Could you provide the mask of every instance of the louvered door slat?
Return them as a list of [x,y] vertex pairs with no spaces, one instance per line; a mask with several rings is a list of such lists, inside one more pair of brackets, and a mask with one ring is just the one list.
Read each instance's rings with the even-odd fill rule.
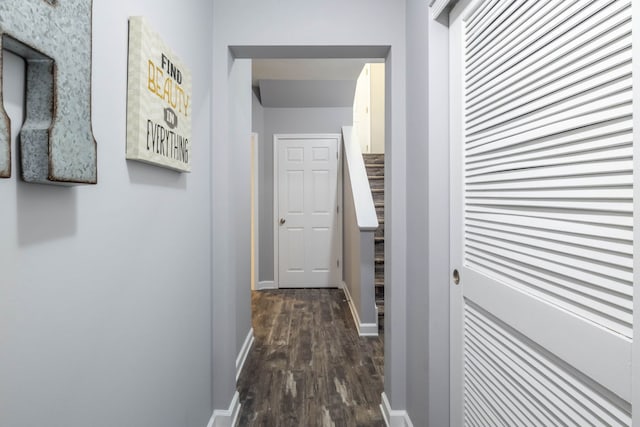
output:
[[[481,377],[486,371],[490,376],[487,382],[494,378],[497,385],[494,387],[504,387],[506,396],[505,399],[511,404],[512,408],[527,407],[531,409],[530,414],[523,411],[518,411],[522,418],[527,420],[518,425],[532,425],[541,426],[548,425],[557,420],[549,418],[548,415],[538,409],[535,405],[535,401],[540,401],[541,397],[532,395],[523,391],[514,379],[514,375],[505,369],[503,365],[493,365],[489,362],[492,356],[485,353],[481,347],[476,347],[476,351],[470,353],[467,368],[472,379],[478,372]],[[467,335],[467,343],[471,348],[474,334]]]
[[[499,412],[505,416],[507,425],[530,425],[534,421],[525,414],[517,410],[518,397],[515,390],[509,388],[507,380],[496,371],[486,367],[482,362],[482,357],[477,354],[469,356],[469,362],[467,368],[471,377],[481,380],[476,382],[478,388],[487,396],[490,392],[496,395],[499,399],[495,399],[494,404],[499,410]],[[488,391],[483,389],[482,384],[486,384]],[[507,406],[516,410],[506,411]]]
[[[545,50],[544,56],[539,53],[528,56],[522,55],[522,62],[507,64],[503,68],[496,71],[493,76],[481,85],[470,87],[467,96],[467,111],[472,113],[475,109],[497,102],[493,97],[500,96],[507,97],[517,92],[525,93],[529,91],[565,75],[570,74],[590,63],[600,55],[610,55],[630,45],[628,34],[630,30],[629,16],[626,12],[629,6],[624,6],[612,15],[602,19],[596,27],[585,27],[586,31],[571,39],[563,39],[551,48]],[[496,67],[496,62],[504,60],[505,52],[497,52],[495,57],[488,66]]]
[[619,10],[625,8],[629,10],[630,1],[615,0],[607,2],[602,1],[588,2],[579,2],[569,9],[574,13],[568,15],[562,14],[529,38],[525,38],[524,49],[509,48],[509,54],[504,55],[501,59],[484,70],[468,77],[466,84],[469,95],[473,94],[495,79],[507,79],[520,73],[526,73],[530,67],[543,57],[546,51],[551,51],[574,39],[590,28],[613,15]]
[[563,133],[570,133],[585,127],[592,126],[599,124],[608,124],[611,122],[622,120],[629,120],[633,111],[631,104],[618,107],[609,108],[596,112],[574,117],[569,120],[564,120],[557,122],[553,122],[537,127],[533,126],[529,129],[520,129],[520,132],[509,131],[501,132],[498,130],[489,135],[473,138],[469,138],[468,144],[466,149],[469,156],[489,152],[493,152],[499,149],[508,149],[516,145],[532,143],[539,139],[557,135],[561,137]]
[[[468,168],[468,177],[479,176],[503,171],[505,166],[515,170],[535,168],[541,168],[558,167],[575,164],[596,163],[601,163],[605,161],[624,161],[633,157],[633,147],[629,141],[626,146],[615,146],[596,151],[590,150],[585,152],[571,153],[564,154],[561,150],[556,150],[555,155],[552,153],[545,153],[546,155],[540,158],[535,157],[534,155],[524,156],[519,161],[512,158],[507,161],[494,162],[483,167],[477,167],[477,165]],[[616,198],[621,197],[613,195],[616,191],[612,189],[610,194],[611,198]],[[479,191],[485,189],[475,188],[468,188],[468,191]],[[558,192],[556,191],[550,194],[551,197],[557,197]],[[611,186],[607,183],[602,183],[611,189]],[[597,190],[593,197],[597,197]],[[630,191],[628,196],[631,196]]]
[[[572,40],[568,40],[530,66],[525,73],[521,73],[516,80],[505,75],[503,79],[489,82],[483,91],[469,96],[469,110],[473,110],[495,101],[491,99],[491,95],[500,94],[507,96],[520,91],[526,90],[530,86],[535,86],[538,82],[530,77],[534,74],[538,74],[538,78],[544,79],[540,83],[545,84],[548,79],[553,79],[585,66],[592,54],[598,55],[614,53],[628,46],[629,40],[623,38],[630,30],[630,23],[627,15],[621,11],[601,23],[598,27],[589,29]],[[467,62],[470,72],[481,64],[486,67],[501,59],[505,52],[497,47],[493,51],[482,53],[482,63],[474,63],[475,59],[468,57]],[[523,26],[534,21],[518,23]],[[556,2],[552,2],[550,7],[554,7]],[[509,35],[520,33],[516,31]],[[541,14],[545,13],[544,9]]]
[[498,172],[493,172],[489,174],[470,176],[467,179],[468,184],[491,183],[509,181],[535,179],[545,179],[568,177],[576,177],[588,175],[597,175],[612,174],[625,174],[632,173],[633,163],[631,158],[627,160],[617,160],[605,161],[596,163],[578,164],[568,167],[564,165],[543,167],[530,169],[512,170],[506,166]]
[[[550,407],[557,409],[551,413],[558,418],[547,425],[588,425],[592,424],[607,425],[630,425],[630,406],[620,399],[610,395],[603,389],[596,387],[589,387],[579,375],[571,375],[571,369],[548,353],[543,351],[513,330],[478,307],[469,304],[464,312],[469,325],[469,333],[464,338],[478,343],[469,352],[483,351],[492,355],[485,360],[486,365],[496,365],[512,372],[512,377],[518,379],[518,385],[535,397],[534,404],[546,409]],[[515,359],[521,363],[512,363]]]
[[[490,242],[470,235],[467,239],[467,246],[474,249],[479,253],[484,254],[488,259],[499,258],[512,260],[562,275],[569,276],[593,286],[597,286],[621,294],[631,294],[632,284],[627,279],[624,271],[619,272],[620,277],[612,276],[606,272],[601,275],[594,271],[596,267],[593,263],[591,268],[587,270],[588,264],[568,257],[555,256],[558,254],[540,254],[528,248],[503,242]],[[506,271],[503,280],[510,282],[506,276],[510,272]],[[585,292],[589,290],[589,286],[585,286]],[[492,276],[501,273],[496,271]],[[553,261],[548,260],[553,257]]]
[[518,236],[531,237],[548,241],[561,243],[567,246],[574,246],[578,248],[588,248],[598,252],[598,256],[604,262],[614,263],[618,262],[631,269],[632,264],[632,251],[627,241],[612,238],[607,227],[599,227],[598,232],[594,226],[594,233],[588,236],[578,234],[571,232],[571,223],[540,220],[535,221],[535,227],[531,226],[531,219],[515,218],[511,216],[485,215],[478,219],[472,214],[468,214],[465,223],[466,228],[479,228],[508,233]]
[[[554,159],[560,159],[560,161],[571,156],[576,156],[585,154],[597,156],[610,150],[626,149],[627,150],[632,149],[632,142],[633,136],[631,132],[619,133],[581,140],[574,140],[564,143],[539,143],[539,147],[525,151],[513,152],[503,152],[492,157],[486,157],[482,160],[476,159],[467,163],[467,171],[474,171],[484,168],[488,168],[512,163],[546,160],[554,161]],[[629,157],[628,153],[624,153],[624,157]]]
[[[495,241],[503,241],[517,245],[525,245],[540,251],[558,252],[571,257],[575,257],[588,260],[587,263],[602,274],[606,274],[608,270],[607,265],[612,266],[611,276],[621,278],[628,281],[629,275],[624,269],[633,269],[633,259],[629,256],[609,252],[605,252],[598,247],[587,247],[568,244],[564,241],[554,240],[542,237],[540,234],[529,236],[521,232],[517,233],[509,232],[511,230],[507,226],[503,227],[496,226],[495,228],[478,226],[471,222],[467,222],[467,232],[475,238],[479,240],[486,238]],[[599,260],[598,264],[593,264],[595,259]],[[598,265],[605,265],[601,268],[594,267]]]
[[527,22],[536,22],[536,17],[541,17],[553,7],[553,0],[541,0],[531,7],[524,7],[522,2],[517,3],[518,7],[514,13],[505,20],[502,31],[495,34],[492,42],[490,51],[470,50],[469,48],[467,57],[469,69],[470,70],[494,61],[498,54],[498,50],[510,41],[518,34],[515,30]]
[[609,24],[613,28],[610,32],[605,28],[593,29],[578,40],[560,48],[536,63],[534,68],[528,70],[527,74],[521,77],[516,81],[505,82],[501,81],[477,96],[469,98],[466,112],[469,119],[473,119],[496,107],[501,107],[509,102],[516,101],[529,94],[552,83],[557,79],[572,75],[584,68],[595,65],[600,61],[630,48],[630,43],[628,37],[631,31],[631,24],[628,20],[622,23],[614,22]]
[[628,90],[631,86],[631,52],[627,50],[606,60],[599,62],[597,66],[586,68],[574,74],[558,80],[543,89],[521,97],[516,101],[494,109],[476,120],[468,119],[467,124],[468,135],[478,134],[509,122],[509,124],[504,130],[513,129],[519,126],[552,116],[556,116],[557,121],[562,119],[561,113],[572,109],[581,107],[587,111],[597,111],[613,106],[631,102]]
[[487,227],[492,225],[498,229],[535,235],[552,239],[556,236],[558,240],[579,245],[596,247],[629,256],[633,255],[633,249],[629,243],[633,240],[633,230],[621,228],[612,228],[610,224],[604,225],[589,224],[590,234],[583,234],[584,224],[574,222],[550,219],[540,217],[509,215],[504,213],[500,214],[491,213],[487,211],[479,213],[469,211],[466,216],[465,224],[480,225]]
[[[510,378],[518,378],[520,383],[513,387],[512,393],[522,396],[512,410],[528,411],[542,414],[537,425],[541,426],[548,425],[569,425],[574,420],[582,420],[582,416],[573,408],[560,400],[553,398],[553,394],[540,392],[537,379],[520,369],[503,369],[510,366],[506,363],[498,364],[491,363],[495,361],[509,362],[501,348],[482,338],[489,331],[476,325],[469,327],[469,333],[466,337],[470,355],[468,365],[473,366],[475,358],[478,362],[474,363],[478,366],[471,372],[477,376],[479,372],[492,371],[502,381],[508,382]],[[541,403],[556,410],[545,413],[536,409]],[[502,372],[492,369],[494,366],[502,368]],[[527,388],[518,390],[518,385],[522,387],[523,383]]]
[[521,6],[521,2],[512,0],[502,0],[496,4],[488,14],[474,30],[468,33],[467,44],[469,47],[469,53],[471,56],[474,46],[482,45],[487,38],[503,33],[513,12]]
[[[607,144],[609,139],[619,137],[626,137],[629,143],[632,139],[631,125],[626,116],[621,119],[607,123],[600,123],[576,129],[563,135],[553,134],[530,141],[526,141],[518,144],[504,146],[494,151],[489,151],[482,154],[476,154],[464,160],[468,168],[473,168],[476,164],[484,162],[499,162],[519,155],[530,156],[534,156],[538,153],[546,154],[550,150],[559,147],[569,147],[579,144],[591,144],[589,143],[601,144],[600,149]],[[615,141],[610,146],[616,146]],[[514,160],[519,160],[518,156]],[[599,148],[597,146],[592,149]]]
[[477,8],[472,16],[468,19],[467,26],[467,35],[473,32],[477,26],[485,20],[487,15],[491,10],[494,7],[498,4],[500,0],[488,0],[477,3]]
[[[570,1],[559,3],[556,1],[552,1],[546,4],[542,2],[537,2],[526,7],[531,13],[527,21],[521,22],[519,27],[510,29],[511,31],[501,40],[494,38],[490,42],[483,45],[469,45],[465,46],[466,60],[473,60],[475,57],[493,53],[500,54],[498,57],[499,61],[503,61],[514,56],[517,51],[526,45],[526,40],[540,38],[543,33],[551,28],[554,21],[564,12],[570,7],[577,11],[580,5],[576,6],[577,1]],[[475,71],[475,69],[468,68],[466,71]],[[492,65],[497,65],[494,61]]]
[[477,206],[468,206],[464,212],[468,214],[479,214],[483,213],[494,214],[508,215],[513,218],[512,222],[519,218],[525,218],[529,220],[531,224],[538,224],[538,220],[545,219],[565,221],[568,228],[572,225],[585,227],[585,225],[589,227],[590,235],[597,229],[595,227],[602,226],[609,227],[611,237],[620,235],[631,236],[628,238],[622,238],[631,244],[633,237],[633,217],[597,212],[580,212],[581,216],[576,216],[575,212],[568,212],[553,208],[533,210],[511,206],[505,207]]

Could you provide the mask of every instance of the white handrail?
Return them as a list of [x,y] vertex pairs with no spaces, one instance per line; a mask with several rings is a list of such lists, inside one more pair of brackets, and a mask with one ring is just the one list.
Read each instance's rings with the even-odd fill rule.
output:
[[375,231],[378,227],[377,215],[361,150],[355,134],[354,128],[350,126],[344,126],[342,130],[345,152],[346,164],[350,181],[355,209],[357,224],[361,231]]

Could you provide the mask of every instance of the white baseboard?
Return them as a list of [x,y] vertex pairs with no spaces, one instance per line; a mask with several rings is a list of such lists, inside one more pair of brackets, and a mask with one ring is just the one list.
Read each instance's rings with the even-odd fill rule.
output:
[[382,402],[380,406],[385,423],[387,427],[413,427],[413,424],[408,414],[405,410],[392,410],[389,401],[386,395],[386,393],[382,393]]
[[236,362],[236,381],[237,381],[243,368],[245,362],[249,354],[249,352],[254,342],[254,337],[253,328],[251,328],[237,357]]
[[214,410],[214,411],[210,420],[207,427],[235,427],[238,421],[240,410],[240,405],[239,394],[236,390],[228,410]]
[[349,292],[348,286],[342,281],[342,288],[349,304],[350,310],[352,314],[356,327],[360,336],[378,336],[377,310],[374,304],[374,308],[376,321],[375,323],[362,323],[360,320],[359,315]]
[[277,288],[274,281],[259,281],[258,284],[257,290],[276,289],[278,289]]

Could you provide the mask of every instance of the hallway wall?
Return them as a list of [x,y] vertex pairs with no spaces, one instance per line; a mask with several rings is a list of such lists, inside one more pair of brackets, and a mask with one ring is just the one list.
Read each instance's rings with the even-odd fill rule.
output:
[[415,426],[449,426],[449,199],[448,90],[448,30],[446,26],[431,19],[428,3],[421,0],[407,0],[407,85],[412,89],[407,91],[407,109],[412,112],[407,118],[407,248],[407,412]]
[[264,109],[255,93],[252,93],[252,132],[258,133],[260,139],[258,143],[262,143],[262,141],[265,137],[264,133],[265,127],[264,120],[265,118]]
[[[230,241],[232,249],[230,263],[234,267],[232,281],[238,284],[236,288],[236,323],[235,327],[236,337],[236,356],[239,354],[251,328],[251,243],[250,231],[251,227],[251,150],[250,139],[252,123],[252,103],[236,102],[235,96],[230,102],[230,108],[234,113],[231,117],[232,141],[238,141],[238,145],[230,154],[228,161],[232,168],[234,174],[233,179],[228,182],[231,192],[233,210],[231,218],[235,238]],[[250,85],[246,85],[246,81],[251,79],[251,59],[233,61],[230,77],[230,86],[239,99],[251,99],[252,93]],[[217,209],[224,208],[221,204]]]
[[[13,152],[13,178],[0,181],[0,314],[0,426],[103,427],[176,426],[205,427],[212,413],[211,240],[210,148],[211,40],[212,2],[200,0],[179,3],[166,0],[133,0],[126,2],[93,0],[93,127],[98,149],[98,185],[67,188],[25,184],[18,179],[17,152]],[[184,174],[125,160],[127,68],[127,18],[141,14],[193,71],[193,173]],[[24,64],[17,57],[6,54],[4,82],[6,107],[12,118],[14,147],[23,114]]]

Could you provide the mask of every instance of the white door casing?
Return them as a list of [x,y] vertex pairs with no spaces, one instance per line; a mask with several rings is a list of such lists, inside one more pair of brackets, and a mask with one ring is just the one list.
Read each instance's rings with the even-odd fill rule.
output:
[[251,224],[251,289],[255,290],[259,289],[259,262],[260,258],[259,251],[259,196],[260,192],[259,185],[259,135],[252,131],[251,136]]
[[639,149],[632,129],[634,119],[632,67],[632,1],[555,1],[481,0],[459,2],[450,12],[451,249],[452,270],[459,272],[460,284],[451,283],[451,425],[631,425],[632,383],[638,384],[638,374],[632,375],[634,265],[634,172],[633,151]]
[[341,214],[339,208],[342,196],[339,162],[341,137],[337,134],[311,135],[274,135],[274,255],[275,259],[274,274],[277,287],[338,287],[341,280],[342,245]]

